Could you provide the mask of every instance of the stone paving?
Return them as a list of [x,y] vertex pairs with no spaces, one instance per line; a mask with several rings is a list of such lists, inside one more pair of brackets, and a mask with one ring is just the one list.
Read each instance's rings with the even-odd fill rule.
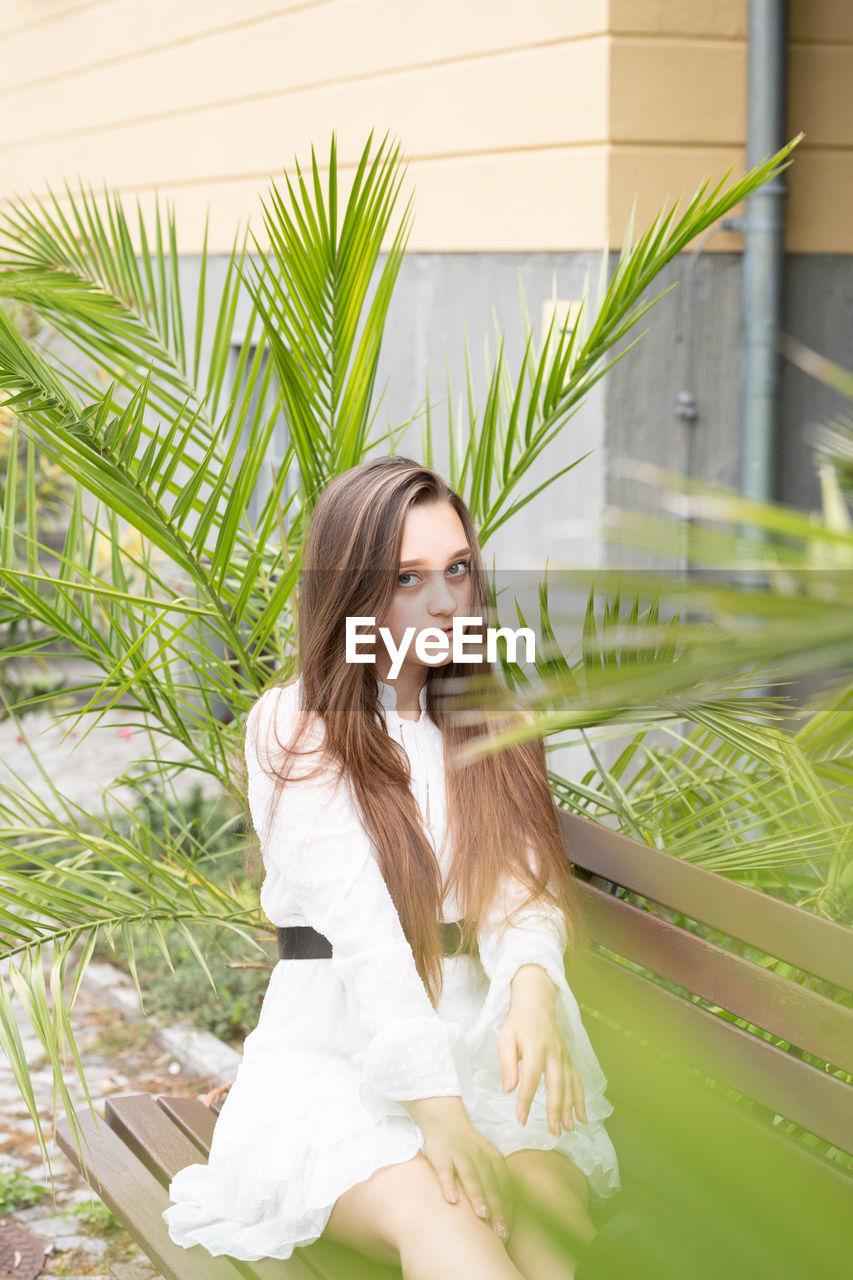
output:
[[[155,1268],[123,1229],[106,1229],[100,1222],[89,1226],[73,1213],[74,1207],[103,1206],[52,1138],[52,1070],[15,997],[16,1012],[50,1160],[50,1169],[45,1165],[30,1116],[15,1083],[8,1060],[0,1054],[0,1203],[14,1195],[15,1183],[45,1188],[46,1193],[36,1204],[11,1207],[0,1216],[27,1228],[42,1240],[47,1256],[40,1276],[60,1275],[66,1280],[160,1280]],[[105,1098],[112,1093],[152,1092],[198,1097],[214,1086],[208,1076],[188,1076],[174,1056],[156,1043],[151,1022],[127,1022],[119,1011],[105,1006],[82,987],[72,1012],[72,1023],[90,1093],[99,1116],[103,1116]],[[89,1110],[70,1054],[66,1083],[81,1117]]]

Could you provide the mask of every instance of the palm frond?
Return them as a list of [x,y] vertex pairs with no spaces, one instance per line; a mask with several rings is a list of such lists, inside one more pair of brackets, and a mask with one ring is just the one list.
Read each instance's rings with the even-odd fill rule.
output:
[[[309,511],[317,495],[332,476],[356,464],[365,453],[373,411],[372,400],[384,326],[409,229],[409,205],[393,233],[390,227],[402,180],[399,145],[391,147],[385,137],[371,160],[372,134],[360,157],[338,230],[339,199],[336,142],[333,135],[329,160],[327,194],[323,193],[318,162],[313,149],[310,186],[297,162],[295,183],[285,174],[286,195],[274,183],[263,213],[271,254],[265,255],[255,237],[257,256],[248,266],[247,287],[264,325],[278,376],[288,425],[302,480],[303,499]],[[375,276],[380,252],[388,234],[392,238],[382,270]]]

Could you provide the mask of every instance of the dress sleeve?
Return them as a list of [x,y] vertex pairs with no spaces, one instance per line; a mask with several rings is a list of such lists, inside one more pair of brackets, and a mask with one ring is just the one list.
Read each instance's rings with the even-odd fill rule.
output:
[[521,965],[533,963],[542,967],[559,989],[565,982],[564,957],[568,941],[562,912],[544,900],[535,901],[522,908],[521,904],[528,895],[528,890],[513,876],[501,889],[478,931],[478,945],[481,962],[492,987],[508,987]]
[[[414,957],[351,793],[339,769],[326,768],[313,779],[285,782],[269,832],[263,834],[273,787],[260,762],[269,763],[265,745],[272,714],[279,741],[289,743],[298,717],[298,689],[296,684],[265,692],[248,715],[246,739],[249,802],[268,874],[277,873],[277,883],[286,887],[287,899],[310,925],[330,939],[334,953],[328,962],[341,980],[356,1021],[369,1037],[362,1061],[364,1101],[377,1108],[386,1099],[400,1101],[462,1094],[454,1049],[455,1026],[439,1019],[415,965]],[[291,773],[294,779],[316,767],[318,756],[296,757]],[[313,725],[299,747],[319,745],[320,733]],[[264,910],[275,914],[274,900],[265,899]]]

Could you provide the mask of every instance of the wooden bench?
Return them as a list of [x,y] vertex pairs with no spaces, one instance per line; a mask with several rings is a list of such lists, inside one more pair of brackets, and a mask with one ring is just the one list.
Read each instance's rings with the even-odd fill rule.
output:
[[[614,1113],[606,1123],[620,1158],[623,1189],[617,1196],[590,1205],[597,1226],[626,1204],[664,1211],[703,1236],[702,1263],[682,1280],[721,1275],[829,1280],[853,1274],[850,1227],[853,1222],[853,1086],[852,931],[608,830],[587,819],[560,811],[568,848],[575,863],[592,946],[567,975],[607,1078]],[[138,1094],[106,1100],[105,1121],[96,1126],[89,1111],[79,1117],[88,1151],[76,1149],[67,1120],[57,1124],[57,1143],[164,1276],[172,1280],[309,1277],[399,1280],[401,1274],[323,1239],[296,1251],[289,1261],[246,1262],[172,1244],[162,1218],[169,1182],[178,1169],[206,1158],[217,1113],[198,1099]],[[847,1005],[737,953],[738,940],[830,985]],[[726,947],[683,926],[685,917],[725,936]],[[798,1138],[780,1131],[779,1121],[799,1126]],[[825,1062],[849,1076],[844,1080],[826,1069]],[[761,1031],[786,1042],[771,1043]]]

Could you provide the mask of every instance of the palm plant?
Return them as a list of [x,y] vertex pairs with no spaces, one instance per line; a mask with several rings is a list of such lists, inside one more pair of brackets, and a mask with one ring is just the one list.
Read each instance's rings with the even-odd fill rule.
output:
[[[74,805],[45,777],[52,798],[45,802],[6,764],[17,785],[0,780],[0,930],[4,955],[0,987],[0,1035],[49,1165],[12,999],[16,995],[50,1058],[65,1114],[76,1124],[61,1062],[67,1046],[84,1078],[68,1015],[99,934],[118,941],[135,978],[133,931],[143,921],[171,967],[163,926],[178,926],[212,983],[202,941],[209,929],[226,926],[255,948],[273,932],[253,900],[217,883],[203,842],[187,842],[176,782],[185,776],[204,778],[239,805],[243,798],[238,743],[243,716],[261,689],[293,667],[297,585],[307,517],[322,485],[389,438],[372,434],[377,404],[376,375],[383,330],[409,227],[410,209],[396,215],[402,170],[397,146],[366,144],[345,202],[341,196],[334,139],[325,191],[313,151],[310,170],[273,185],[263,211],[268,250],[246,236],[234,243],[217,297],[210,299],[206,241],[194,299],[181,290],[175,218],[158,210],[152,229],[140,215],[133,227],[118,197],[84,192],[11,206],[0,234],[0,296],[33,309],[63,342],[65,351],[25,339],[0,309],[0,389],[23,434],[65,470],[74,486],[65,544],[48,571],[27,484],[25,522],[15,523],[23,488],[14,467],[8,474],[0,539],[0,579],[5,619],[33,618],[41,625],[36,639],[6,645],[5,661],[57,640],[96,670],[69,689],[81,702],[66,720],[114,709],[151,736],[151,755],[113,783],[158,796],[164,819],[153,828],[149,807],[126,808],[121,831],[107,809],[102,820]],[[793,142],[736,182],[705,183],[683,211],[662,213],[633,245],[629,235],[610,279],[604,254],[598,299],[576,326],[552,327],[536,352],[531,333],[515,375],[500,348],[481,412],[470,399],[466,425],[449,419],[450,481],[470,505],[483,542],[538,494],[521,490],[533,461],[556,439],[651,306],[647,291],[671,257],[786,164]],[[645,699],[595,692],[583,713],[587,728],[671,696],[670,715],[709,705],[705,684],[692,696],[685,665],[651,664]],[[271,440],[282,415],[289,437],[281,463],[266,477]],[[745,709],[717,697],[718,723],[743,724]],[[434,411],[427,409],[423,454],[431,462]],[[98,549],[106,542],[110,572],[98,571]],[[180,753],[167,760],[153,734]],[[65,984],[72,955],[77,969],[69,994]],[[237,314],[245,305],[249,319],[238,337]]]
[[[853,918],[853,683],[850,664],[853,659],[853,527],[841,491],[850,436],[841,425],[822,435],[824,519],[774,504],[757,504],[712,485],[655,470],[652,477],[674,513],[687,512],[688,530],[676,519],[617,512],[604,534],[662,552],[687,542],[691,567],[712,574],[685,578],[624,571],[594,575],[557,568],[551,575],[563,587],[581,584],[589,591],[577,658],[567,651],[556,632],[547,581],[540,588],[538,633],[545,638],[533,679],[521,668],[508,669],[534,714],[524,728],[493,735],[470,752],[479,754],[531,736],[545,736],[554,748],[566,733],[577,732],[591,754],[592,769],[579,781],[551,773],[558,802],[649,844],[765,890],[782,891],[789,899],[846,924]],[[825,686],[798,709],[764,690],[816,672],[827,675]],[[618,738],[640,723],[610,768],[604,768],[587,733],[591,726],[611,726]],[[593,577],[618,580],[599,616]],[[633,593],[630,610],[621,610],[619,593]]]

